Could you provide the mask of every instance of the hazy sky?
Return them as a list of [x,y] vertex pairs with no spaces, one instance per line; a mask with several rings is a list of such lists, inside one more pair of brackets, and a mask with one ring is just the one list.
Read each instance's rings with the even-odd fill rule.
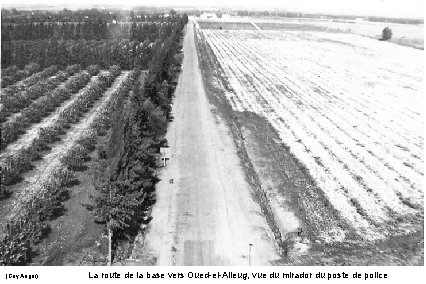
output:
[[284,8],[290,11],[317,12],[343,14],[371,15],[397,17],[411,17],[424,18],[424,0],[258,0],[254,1],[250,0],[157,0],[74,0],[72,1],[62,0],[1,0],[2,6],[8,7],[16,5],[28,4],[32,5],[37,4],[41,4],[58,5],[63,4],[74,5],[102,4],[106,3],[110,4],[127,6],[146,5],[154,5],[159,6],[166,5],[205,6],[224,6],[257,7],[255,8],[266,7],[271,7]]

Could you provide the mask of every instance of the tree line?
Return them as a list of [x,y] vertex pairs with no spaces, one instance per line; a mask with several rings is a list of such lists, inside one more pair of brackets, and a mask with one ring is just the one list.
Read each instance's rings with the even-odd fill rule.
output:
[[167,144],[165,136],[170,115],[172,99],[175,87],[174,81],[178,76],[181,59],[176,55],[180,52],[183,35],[182,30],[185,22],[182,22],[178,29],[164,41],[162,45],[156,51],[149,64],[149,72],[143,81],[136,79],[129,103],[122,102],[122,107],[117,108],[109,140],[103,151],[99,155],[97,175],[94,180],[97,194],[92,197],[93,203],[88,206],[96,215],[99,221],[105,222],[110,241],[110,250],[109,263],[111,263],[116,249],[120,240],[126,239],[132,241],[138,232],[141,224],[149,220],[147,210],[155,201],[155,185],[158,181],[156,174],[158,159],[159,148]]
[[50,22],[33,22],[22,24],[2,24],[1,29],[1,38],[2,42],[21,40],[44,40],[53,38],[57,40],[93,40],[118,39],[127,39],[140,41],[156,39],[163,34],[168,37],[173,27],[173,22],[158,23],[154,22],[124,22],[109,23],[99,20],[95,21],[77,22],[60,22],[56,23]]
[[271,16],[287,18],[309,18],[316,19],[320,18],[327,19],[333,19],[337,20],[341,19],[350,20],[354,20],[358,18],[363,18],[367,21],[376,22],[397,23],[402,24],[424,24],[424,19],[402,18],[392,18],[372,16],[346,15],[321,14],[313,13],[292,12],[288,11],[270,11],[240,10],[236,11],[236,15],[241,16],[255,16],[260,17]]
[[[152,55],[152,50],[157,49],[159,44],[178,30],[187,17],[180,15],[174,17],[180,19],[165,23],[127,23],[107,24],[87,22],[89,23],[47,24],[43,23],[39,24],[35,23],[15,26],[11,25],[2,26],[1,59],[2,69],[14,65],[21,68],[30,63],[37,63],[43,68],[53,65],[64,66],[72,64],[79,64],[84,67],[95,64],[99,65],[103,68],[108,68],[113,65],[118,65],[123,69],[131,70],[136,66],[146,66]],[[15,37],[14,33],[20,35]],[[23,39],[17,41],[19,37]]]
[[172,22],[180,20],[175,11],[162,8],[150,7],[141,7],[141,9],[126,10],[124,9],[103,9],[99,10],[95,8],[91,9],[70,10],[65,8],[65,9],[59,11],[43,10],[26,10],[8,9],[2,8],[1,11],[2,23],[7,23],[18,24],[34,22],[71,22],[100,21],[110,23],[114,21],[120,22],[123,21],[159,22]]

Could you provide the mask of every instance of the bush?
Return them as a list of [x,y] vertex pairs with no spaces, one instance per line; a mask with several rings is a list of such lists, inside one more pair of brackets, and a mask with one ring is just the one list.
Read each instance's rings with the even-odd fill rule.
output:
[[73,172],[66,168],[59,168],[52,173],[52,177],[61,188],[70,186],[71,185],[77,181],[77,179],[74,173],[75,172]]
[[392,32],[390,28],[389,27],[385,27],[382,32],[382,40],[388,41],[387,40],[391,39],[392,35]]
[[3,179],[1,176],[0,183],[0,200],[5,198],[9,193],[9,192],[6,188],[3,181]]
[[69,74],[67,75],[72,75],[79,71],[81,68],[82,67],[78,64],[74,64],[76,65],[72,65],[68,66],[65,70],[65,73]]
[[21,132],[22,131],[18,128],[16,126],[14,123],[7,122],[3,124],[1,131],[1,143],[0,141],[1,146],[1,150],[5,149],[11,142],[15,141]]
[[41,157],[41,152],[45,150],[45,145],[39,139],[35,139],[28,148],[22,150],[16,154],[5,157],[3,162],[1,165],[1,182],[2,186],[13,184],[19,180],[19,176],[23,173],[28,171],[33,168],[30,162],[37,160]]
[[43,127],[45,128],[40,128],[39,133],[39,140],[44,144],[49,144],[55,141],[60,134],[60,132],[54,127]]
[[87,68],[87,72],[92,76],[94,76],[98,74],[100,70],[98,65],[92,65]]
[[5,236],[0,240],[0,265],[25,265],[30,258],[30,242],[25,238],[25,234],[21,231],[19,227],[19,223],[9,223],[6,227],[7,232]]
[[90,80],[90,75],[85,71],[83,71],[72,77],[64,84],[65,89],[67,89],[72,93],[78,92],[81,88],[85,86]]
[[76,143],[89,151],[90,151],[94,150],[97,138],[96,133],[93,131],[87,131],[83,136],[76,141]]
[[71,148],[61,160],[61,163],[69,169],[74,170],[78,170],[82,168],[84,164],[85,158],[86,158],[88,154],[88,150],[84,148],[84,147],[80,145],[76,145],[76,146]]

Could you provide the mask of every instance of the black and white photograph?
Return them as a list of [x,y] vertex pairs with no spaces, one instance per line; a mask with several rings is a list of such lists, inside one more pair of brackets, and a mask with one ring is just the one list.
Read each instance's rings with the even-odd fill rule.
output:
[[292,266],[424,266],[424,114],[424,0],[271,0],[255,1],[233,0],[107,0],[1,0],[1,86],[0,109],[1,134],[0,155],[0,266],[129,266],[240,266]]

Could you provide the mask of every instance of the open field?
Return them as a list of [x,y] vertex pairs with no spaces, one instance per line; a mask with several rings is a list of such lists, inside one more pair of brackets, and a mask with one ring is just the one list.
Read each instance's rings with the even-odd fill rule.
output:
[[295,19],[288,18],[284,19],[269,19],[261,18],[235,17],[233,18],[218,20],[197,20],[202,29],[210,29],[253,30],[258,29],[268,31],[321,31],[333,33],[339,33],[354,34],[376,39],[380,39],[382,35],[382,31],[385,27],[389,27],[392,31],[392,35],[391,42],[401,45],[413,47],[419,49],[424,49],[424,24],[402,24],[362,21],[358,22],[345,20],[340,21],[335,20],[299,18]]
[[[290,24],[295,22],[300,26],[305,26],[307,25],[312,27],[322,29],[331,32],[337,32],[350,33],[369,37],[377,39],[381,38],[383,27],[389,27],[392,31],[393,35],[392,36],[391,42],[420,49],[424,49],[424,25],[404,24],[373,22],[364,21],[362,22],[337,21],[311,20],[307,20],[293,21],[288,21]],[[272,24],[269,28],[264,29],[281,30],[280,26],[285,26],[286,22],[276,25]]]
[[[337,245],[348,243],[372,244],[403,236],[416,236],[413,242],[421,247],[424,216],[424,192],[423,81],[423,70],[421,62],[417,59],[422,57],[422,51],[407,47],[395,45],[352,34],[326,32],[321,30],[259,31],[204,28],[196,23],[198,43],[207,47],[206,51],[212,62],[216,61],[214,80],[222,79],[216,83],[238,117],[247,117],[241,123],[245,146],[260,179],[283,237],[296,240],[294,247],[300,249],[302,254],[320,244]],[[287,179],[280,176],[280,167],[297,189],[297,182],[290,177],[294,174],[289,162],[281,160],[282,164],[274,165],[275,157],[264,160],[269,150],[259,150],[269,143],[278,157],[280,147],[291,154],[286,159],[295,159],[295,165],[309,174],[314,180],[298,190],[311,191],[309,199],[301,193],[291,193],[293,187],[279,182]],[[253,125],[264,124],[263,129],[271,128],[272,143],[254,135]],[[307,232],[309,241],[300,238],[301,232]],[[255,120],[249,114],[257,116]]]

